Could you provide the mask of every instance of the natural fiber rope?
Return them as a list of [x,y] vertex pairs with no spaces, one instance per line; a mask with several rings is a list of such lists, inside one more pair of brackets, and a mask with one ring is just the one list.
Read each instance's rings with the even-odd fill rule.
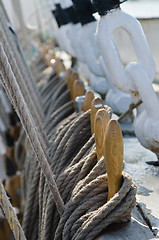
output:
[[43,90],[44,90],[41,94],[41,95],[43,99],[43,105],[44,107],[46,103],[47,105],[48,100],[52,99],[55,91],[57,90],[58,86],[60,83],[59,78],[55,77],[55,79],[50,80],[50,83],[48,82],[45,83],[46,85]]
[[45,80],[40,80],[42,81],[38,84],[41,97],[43,98],[43,97],[47,96],[48,92],[51,91],[49,90],[55,87],[55,86],[59,81],[58,77],[55,75],[51,76],[49,79],[45,78]]
[[[22,154],[21,159],[18,159],[19,157],[18,158],[18,153],[21,149],[23,147],[24,149],[24,144],[21,140],[20,138],[18,142],[16,145],[17,145],[16,148],[16,156],[18,161],[19,161],[19,165],[21,165],[21,169],[22,169],[22,165],[24,162],[24,154]],[[69,111],[69,108],[64,110],[61,109],[62,114],[58,117],[61,117],[57,119],[57,118],[56,116],[56,120],[60,121],[60,119],[64,118],[62,117],[67,117],[68,113],[69,114],[73,112],[73,104],[71,104],[71,108]],[[55,76],[54,79],[50,79],[49,81],[55,83],[55,81],[58,83],[59,80],[56,77],[56,80],[55,80]],[[61,95],[63,96],[63,101],[67,102],[68,100],[68,96],[66,95],[67,96],[63,95],[65,96]],[[52,105],[54,105],[54,98],[53,100],[51,99],[53,101],[50,101],[50,110],[52,109]],[[46,119],[46,126],[48,126],[49,116]],[[50,88],[43,94],[46,95],[48,90],[50,90]],[[51,129],[50,127],[49,132],[52,132],[52,128]],[[56,93],[58,89],[56,89],[55,93]],[[32,169],[31,167],[30,172]],[[52,121],[54,119],[53,117]],[[51,91],[52,93],[52,88]],[[25,138],[24,134],[23,135]],[[60,84],[59,86],[61,86]],[[63,90],[65,90],[64,88]],[[67,111],[67,115],[66,114]],[[56,87],[56,84],[55,85]],[[54,87],[53,88],[54,90]],[[44,107],[45,109],[45,106]],[[60,111],[60,108],[59,109]],[[25,153],[25,150],[24,151]]]
[[7,42],[6,37],[5,39],[5,34],[0,23],[0,30],[1,40],[4,48],[7,53],[7,56],[10,61],[11,67],[18,81],[18,83],[22,92],[26,102],[27,102],[32,115],[33,115],[34,120],[36,124],[39,129],[40,133],[42,136],[43,141],[48,145],[47,139],[44,132],[42,128],[42,125],[39,119],[37,111],[37,107],[36,109],[33,102],[32,103],[32,98],[30,95],[30,93],[25,85],[26,82],[27,84],[27,78],[24,84],[23,77],[15,60],[9,45]]
[[[69,197],[70,199],[70,195],[72,190],[82,175],[78,176],[81,172],[85,161],[86,163],[89,158],[90,160],[89,156],[86,156],[83,160],[79,158],[80,156],[78,157],[76,157],[76,159],[77,163],[73,166],[67,168],[57,179],[58,188],[59,188],[62,195],[66,204],[67,201]],[[51,236],[54,236],[54,231],[55,231],[59,220],[57,215],[55,211],[55,204],[51,201],[50,194],[47,202],[48,202],[46,206],[46,212],[43,225],[44,229],[43,232],[44,236],[40,239],[50,239]],[[88,161],[89,163],[87,167],[87,170],[84,166],[83,175],[83,176],[87,175],[88,171],[96,164],[96,157],[94,154],[95,157],[91,158],[91,161]],[[51,231],[49,230],[52,229]]]
[[37,158],[39,162],[45,176],[49,184],[51,190],[53,194],[54,200],[56,201],[57,209],[61,215],[64,209],[64,205],[59,193],[51,170],[49,165],[48,164],[48,160],[49,158],[40,141],[39,140],[39,136],[36,130],[35,131],[36,128],[27,108],[27,106],[22,96],[19,88],[17,84],[14,76],[11,69],[2,45],[0,42],[0,56],[1,74],[4,78],[5,75],[5,82],[3,77],[2,82],[15,109],[21,121],[33,148],[35,152]]
[[[53,92],[54,90],[54,94],[52,94],[52,97],[50,97],[50,101],[48,97],[45,105],[45,113],[46,113],[48,117],[58,108],[62,106],[63,104],[68,102],[69,100],[70,102],[70,94],[69,90],[66,90],[66,85],[65,83],[61,81],[61,83],[60,81],[58,85],[57,83],[57,88],[52,90]],[[54,95],[56,95],[57,97],[58,98],[54,98]],[[54,103],[53,105],[51,104]]]
[[16,214],[7,196],[3,186],[1,182],[0,183],[0,204],[3,210],[5,217],[7,220],[11,229],[16,240],[26,240],[22,227],[21,227],[16,215]]
[[[50,195],[46,198],[48,205],[44,204],[43,207],[44,212],[40,213],[44,216],[41,219],[44,224],[41,230],[41,239],[50,239],[50,231],[53,237],[56,230],[55,239],[92,239],[108,225],[114,221],[114,215],[117,222],[119,220],[125,221],[129,219],[131,210],[134,205],[135,188],[132,183],[128,187],[128,183],[124,189],[126,179],[129,184],[131,181],[123,172],[124,180],[122,187],[118,193],[121,196],[110,201],[106,205],[104,197],[106,193],[107,184],[106,183],[107,178],[106,175],[101,175],[103,168],[101,168],[100,177],[97,177],[99,172],[94,173],[92,169],[100,169],[95,166],[96,162],[96,154],[92,153],[91,157],[79,159],[80,154],[81,144],[85,144],[90,137],[90,134],[87,135],[88,130],[86,126],[90,125],[88,120],[89,113],[85,113],[75,120],[72,126],[67,125],[67,130],[63,136],[63,138],[58,140],[58,147],[54,149],[54,158],[52,163],[48,157],[48,162],[51,164],[56,177],[59,190],[66,204],[65,213],[60,220],[53,201],[53,206],[50,200]],[[40,172],[38,168],[34,175],[34,179],[32,187],[32,191],[33,195],[28,195],[31,197],[30,208],[32,207],[32,217],[29,226],[26,227],[26,231],[28,239],[35,239],[38,237],[37,218],[40,214],[37,203],[39,198],[41,200],[42,198],[38,196],[38,191]],[[44,187],[45,194],[48,194],[48,188],[46,183],[44,186],[44,180],[42,184]],[[75,149],[75,144],[79,144],[78,149]],[[89,150],[94,149],[90,145]],[[101,162],[97,163],[97,166],[101,164]],[[45,149],[42,148],[45,155]],[[91,160],[93,165],[90,165]],[[125,201],[120,201],[124,198]],[[59,134],[61,135],[62,129]],[[97,175],[95,179],[93,177]],[[79,127],[80,120],[81,123]],[[74,159],[75,156],[76,162]]]
[[54,133],[54,129],[57,125],[58,124],[65,118],[71,114],[72,114],[74,110],[73,107],[73,103],[74,102],[70,101],[69,102],[65,104],[56,110],[50,117],[47,122],[47,124],[45,124],[46,130],[47,135],[48,133],[48,138],[50,138],[52,134],[53,131]]
[[[28,204],[26,207],[26,211],[24,217],[24,226],[26,226],[25,229],[27,229],[29,227],[30,223],[29,217],[32,216],[34,218],[32,211],[32,208],[28,207]],[[35,197],[35,191],[33,188],[32,193],[30,191],[31,196],[30,200],[27,201],[30,206],[31,206],[33,205],[33,201]],[[25,235],[29,238],[30,238],[30,233],[26,233],[29,235]],[[40,183],[39,182],[37,178],[36,183]],[[32,180],[33,182],[35,181],[33,180]],[[40,189],[42,189],[41,186]],[[79,115],[78,113],[77,116]],[[71,126],[71,123],[70,124]],[[56,150],[56,147],[55,148]],[[41,210],[41,207],[40,208]]]
[[[31,216],[32,215],[30,211],[32,210],[26,206],[26,209],[28,213],[27,214],[29,216],[30,215]],[[77,117],[79,114],[75,114],[75,115],[73,114],[73,116],[76,116]],[[72,119],[69,117],[68,120],[66,122],[68,121],[69,122],[70,119]],[[60,128],[63,129],[63,127],[61,126],[59,127],[60,130]],[[24,217],[24,221],[25,221],[25,217]],[[34,190],[33,190],[33,193],[34,193]],[[33,198],[34,199],[34,197]],[[67,108],[66,108],[67,109]],[[64,121],[65,122],[65,121]],[[65,124],[65,123],[64,123]],[[71,125],[71,124],[70,124]],[[64,125],[63,125],[64,126]],[[41,208],[40,209],[41,209]],[[27,224],[26,224],[27,225]]]
[[124,222],[130,220],[132,208],[135,206],[135,199],[136,189],[129,175],[123,172],[123,184],[119,191],[111,200],[106,203],[107,191],[107,175],[102,175],[92,180],[87,184],[84,183],[84,185],[78,189],[78,184],[76,187],[76,191],[73,191],[73,195],[69,201],[65,206],[65,211],[61,219],[56,232],[55,239],[74,239],[78,240],[83,239],[95,239],[96,236],[110,224],[114,222]]
[[[31,227],[29,227],[30,223],[30,218],[33,214],[32,212],[32,208],[31,208],[27,206],[31,206],[35,203],[33,203],[36,196],[35,197],[35,192],[34,185],[33,185],[33,189],[32,187],[30,188],[31,185],[29,184],[28,188],[29,192],[29,195],[27,196],[31,196],[27,199],[26,205],[24,217],[24,223],[23,221],[24,230]],[[40,184],[39,183],[39,179],[37,178],[33,179],[35,178],[31,177],[31,184]],[[63,117],[66,117],[68,114],[70,110],[66,107],[62,112],[64,113]],[[33,173],[38,171],[37,168],[33,168],[32,166],[28,172],[32,172],[33,170]],[[25,231],[27,235],[28,238],[30,238],[30,235],[31,233]],[[63,127],[61,125],[59,128],[63,129],[63,128],[65,125],[66,124],[64,120]],[[73,104],[71,101],[71,112],[72,113],[73,108]],[[76,117],[80,114],[74,114],[73,113],[74,117]],[[71,124],[70,122],[71,118],[69,116],[68,122]],[[53,132],[54,130],[50,128],[50,131]],[[31,161],[32,163],[32,159],[31,157]],[[38,208],[41,209],[41,208],[42,207]],[[43,173],[42,176],[43,178]],[[38,205],[38,200],[37,203]],[[60,108],[58,109],[60,110]],[[60,111],[59,112],[60,115]],[[57,114],[56,115],[57,117]],[[26,175],[27,177],[27,174]],[[40,203],[40,200],[39,201]]]
[[[51,209],[54,213],[50,219],[53,223],[52,233],[56,232],[55,239],[62,239],[62,235],[64,239],[92,239],[108,225],[113,222],[115,217],[115,221],[125,221],[129,219],[131,210],[134,205],[135,188],[129,178],[123,174],[124,178],[123,184],[119,192],[106,204],[103,203],[104,192],[106,192],[106,175],[100,175],[99,177],[92,180],[93,174],[88,174],[87,167],[84,168],[87,173],[85,177],[82,175],[85,179],[78,178],[74,175],[75,179],[77,179],[76,186],[68,192],[64,195],[67,200],[65,207],[65,213],[60,220],[55,208]],[[67,131],[54,153],[54,161],[52,166],[56,175],[57,176],[61,175],[69,165],[68,159],[79,153],[79,149],[73,153],[72,147],[75,142],[79,143],[82,133],[80,129],[84,129],[84,133],[87,128],[85,127],[89,122],[84,119],[88,120],[89,112],[88,112],[80,116]],[[32,219],[29,229],[27,227],[29,239],[38,235],[37,230],[39,230],[34,228],[36,217],[38,213],[38,206],[36,203],[38,199],[38,193],[36,189],[35,193],[34,204]],[[4,69],[8,71],[10,74],[6,82],[3,81],[4,86],[7,85],[10,79],[14,80],[14,75],[10,73],[9,65],[3,55],[2,47],[0,44],[1,64],[6,63],[5,68],[2,64],[2,76],[6,75]],[[48,230],[44,229],[40,232],[47,239]],[[13,90],[7,88],[8,93],[12,98]],[[39,170],[35,175],[36,178],[39,179]],[[101,202],[97,200],[96,194],[99,197],[98,200],[102,199]],[[19,107],[18,111],[21,116],[21,110]],[[63,197],[66,187],[61,194]],[[47,211],[45,211],[43,216],[47,215]],[[13,98],[13,103],[18,100]],[[44,227],[48,224],[44,221]],[[22,117],[23,122],[25,126],[25,122]],[[81,121],[81,127],[78,126]],[[78,137],[76,133],[80,133]],[[67,184],[67,192],[69,188]],[[38,147],[33,150],[39,149]],[[90,169],[90,165],[87,165]],[[58,226],[56,231],[57,224]],[[36,154],[38,156],[37,151]],[[49,157],[48,160],[50,162]]]

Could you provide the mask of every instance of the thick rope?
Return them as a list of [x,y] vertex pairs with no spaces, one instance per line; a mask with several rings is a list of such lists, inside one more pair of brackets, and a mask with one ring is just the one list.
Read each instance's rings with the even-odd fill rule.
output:
[[[34,203],[33,204],[34,200],[35,196],[36,198],[35,194],[35,190],[34,189],[30,192],[29,196],[31,193],[31,195],[27,202],[26,211],[24,217],[24,221],[23,225],[24,223],[23,227],[25,224],[25,229],[30,228],[29,226],[31,225],[30,222],[29,218],[31,215],[34,219],[34,215],[33,215],[34,213],[32,212],[32,208],[28,207],[28,205],[29,203],[31,207]],[[43,194],[44,195],[45,190],[43,190],[45,188],[40,186],[40,192],[42,191],[41,198]],[[31,237],[30,233],[27,232],[26,236],[29,238]],[[35,183],[36,184],[40,183],[39,182],[38,177]],[[70,120],[69,122],[70,116],[68,120],[69,124],[69,128],[71,126]],[[42,208],[43,207],[39,207],[40,209],[44,209],[44,207]],[[78,115],[80,114],[76,114],[76,118]],[[60,127],[63,131],[63,127],[62,129],[60,125]],[[61,133],[61,137],[63,136]],[[55,149],[56,151],[56,147],[55,145]],[[43,180],[43,176],[42,174],[42,178]],[[34,182],[34,178],[32,181]],[[68,129],[68,128],[66,125],[67,129]],[[42,202],[42,201],[43,200],[39,201]],[[89,131],[90,133],[90,128]],[[44,200],[43,202],[45,202]],[[37,204],[38,206],[38,203]],[[41,220],[41,217],[40,218]],[[36,225],[36,222],[35,223]]]
[[[62,171],[63,174],[64,170],[76,154],[77,154],[75,158],[79,160],[87,151],[89,147],[89,150],[91,145],[92,147],[92,140],[90,145],[90,142],[89,144],[90,132],[90,126],[89,122],[86,122],[87,127],[89,131],[89,134],[87,135],[85,129],[83,132],[84,134],[78,138],[77,137],[77,133],[79,129],[78,130],[73,132],[69,137],[68,133],[71,134],[70,127],[64,136],[62,140],[58,145],[58,149],[55,151],[53,160],[55,161],[53,162],[52,163],[52,168],[55,173],[57,177],[59,176]],[[47,203],[47,206],[44,207],[45,210],[42,218],[44,218],[43,222],[45,222],[45,219],[47,219],[47,229],[49,229],[49,224],[51,224],[53,214],[54,210],[54,204],[51,200],[49,192],[45,190],[46,194],[46,198],[43,199],[43,202]],[[59,156],[59,152],[61,152],[63,147],[66,143],[67,147]],[[81,127],[81,129],[84,127],[82,123],[83,122],[79,120],[78,123]],[[76,126],[75,121],[71,126],[72,128],[73,124],[76,129]],[[83,139],[84,140],[80,143],[79,139]],[[85,141],[84,136],[88,135]],[[89,121],[89,117],[87,114],[87,118]],[[66,141],[66,140],[70,138],[70,140],[70,141]],[[45,185],[44,189],[48,187]],[[55,221],[53,221],[54,223],[54,228],[55,226]],[[88,146],[83,145],[86,143],[87,145]],[[46,208],[47,210],[46,214],[45,215]],[[59,160],[56,160],[56,156],[57,158]],[[45,235],[44,237],[46,239],[47,239]],[[81,116],[79,119],[82,119]],[[73,138],[76,137],[76,140]],[[67,188],[65,190],[70,188],[65,187]],[[70,153],[70,149],[72,150]],[[63,194],[63,192],[60,193]],[[73,140],[72,142],[71,139]],[[49,198],[48,196],[49,193]]]
[[[31,223],[31,219],[29,218],[34,218],[38,216],[38,212],[32,211],[32,208],[28,206],[33,206],[35,202],[34,199],[37,197],[36,192],[34,186],[36,186],[36,184],[39,184],[39,178],[37,177],[34,178],[33,175],[37,174],[38,177],[38,168],[34,168],[31,163],[28,171],[25,167],[24,175],[25,173],[26,177],[29,193],[28,196],[26,203],[24,218],[23,224],[26,236],[30,239],[33,232],[35,233],[34,229],[33,224],[29,224]],[[67,121],[71,126],[70,120],[73,119],[79,115],[80,114],[72,114],[74,115],[67,120],[64,120],[63,124],[59,127],[57,132],[59,132],[61,127],[61,131],[65,126]],[[69,108],[66,107],[63,112],[63,117],[67,117],[68,115],[68,114],[73,112],[73,104],[71,101],[71,112],[70,111]],[[29,180],[28,182],[27,177],[30,172],[33,172],[33,174],[31,178],[31,184],[28,184]],[[50,128],[49,130],[52,134],[52,139],[53,139],[54,131],[55,130]],[[40,201],[36,201],[36,203],[38,207],[38,202],[42,202],[42,200]],[[40,206],[39,208],[39,213],[42,208]],[[33,162],[32,161],[32,156],[29,161]],[[43,182],[44,181],[44,177],[42,173]],[[32,228],[31,232],[30,230],[28,231],[27,229],[31,229]],[[47,119],[46,121],[46,127],[47,125]],[[59,115],[60,113],[62,111],[59,111]],[[36,220],[34,224],[35,226],[36,222]],[[41,186],[40,189],[43,189]],[[60,117],[59,122],[61,118],[62,117]],[[41,199],[40,195],[39,198]],[[60,110],[60,109],[61,108],[57,109]],[[56,141],[55,140],[51,140],[54,141]],[[43,190],[42,193],[43,195]],[[34,215],[35,213],[35,217]],[[48,119],[49,121],[49,118]],[[62,119],[63,121],[63,118]],[[56,139],[56,136],[55,137]],[[27,192],[27,189],[26,190]],[[31,228],[30,227],[31,225]]]
[[1,78],[4,87],[17,113],[26,132],[31,144],[32,145],[36,155],[37,159],[39,162],[45,176],[49,184],[51,190],[53,194],[54,200],[56,201],[56,205],[58,210],[61,215],[64,209],[64,205],[57,188],[52,172],[48,163],[49,159],[49,158],[40,141],[39,140],[39,134],[37,133],[35,125],[30,115],[26,104],[22,96],[19,88],[17,84],[14,76],[11,69],[6,55],[3,49],[3,47],[1,43],[0,44],[0,55],[1,75],[4,77],[5,75],[5,81],[3,77],[2,80]]
[[124,222],[130,220],[131,216],[131,211],[135,205],[136,188],[133,183],[129,175],[123,172],[123,182],[122,186],[119,191],[111,200],[106,203],[107,193],[107,175],[101,175],[91,181],[86,185],[80,186],[80,191],[76,185],[76,191],[74,191],[72,196],[68,203],[65,206],[65,211],[61,219],[56,232],[55,239],[74,239],[78,240],[83,239],[93,239],[110,224],[114,222]]
[[[12,48],[12,51],[5,36],[5,34],[3,30],[1,25],[3,25],[1,22],[0,27],[0,31],[1,39],[5,52],[7,52],[7,56],[10,62],[12,70],[18,81],[18,83],[22,92],[26,102],[27,102],[29,109],[30,110],[36,124],[39,129],[40,133],[42,136],[43,141],[48,145],[47,139],[44,132],[42,127],[42,123],[40,121],[40,117],[38,112],[37,111],[38,108],[37,107],[35,101],[33,102],[34,99],[35,98],[30,95],[31,92],[27,89],[31,89],[27,86],[26,88],[26,84],[31,80],[25,79],[23,74],[23,77],[19,68],[20,66],[20,62],[18,67],[17,63],[19,62],[17,58],[15,61],[15,59],[12,52],[13,50]],[[40,109],[39,112],[42,112]],[[9,41],[9,36],[8,39]],[[24,78],[24,80],[22,79]],[[23,81],[25,80],[25,82]],[[36,109],[35,107],[36,105]]]
[[[39,212],[39,206],[37,203],[39,198],[37,189],[39,185],[35,185],[40,177],[40,172],[38,168],[34,175],[35,178],[31,193],[34,192],[34,197],[30,195],[33,209],[32,214],[32,218],[30,223],[25,230],[29,239],[35,239],[38,235],[38,231],[36,219],[41,214],[40,218],[44,224],[41,224],[41,239],[48,239],[55,234],[55,239],[93,239],[107,226],[115,221],[126,221],[130,219],[130,214],[135,202],[135,196],[136,190],[130,178],[123,173],[123,184],[119,192],[106,204],[104,196],[107,196],[107,175],[103,175],[103,168],[96,167],[103,163],[100,160],[96,165],[96,154],[85,159],[81,159],[77,157],[81,148],[81,139],[84,140],[83,146],[91,136],[85,132],[90,132],[86,126],[90,125],[89,120],[89,111],[79,116],[76,120],[73,120],[73,125],[66,124],[67,129],[65,131],[61,130],[59,134],[56,138],[58,145],[54,146],[54,150],[52,153],[54,157],[52,162],[48,157],[48,162],[52,165],[53,171],[56,177],[57,184],[62,197],[65,203],[65,208],[64,213],[60,219],[58,215],[53,201],[50,201],[50,193],[48,197],[48,185],[43,183],[44,189],[46,196],[43,200],[46,200],[47,205],[43,204],[43,212]],[[4,69],[8,71],[8,68],[2,67],[2,76],[6,75]],[[11,90],[7,88],[8,94],[13,94],[12,89]],[[9,83],[10,75],[5,84],[3,80],[4,85]],[[0,63],[4,63],[4,59],[3,59]],[[22,109],[18,109],[20,114]],[[101,172],[96,170],[101,168]],[[14,80],[14,74],[11,79]],[[93,173],[95,169],[97,173]],[[58,136],[63,136],[62,139]],[[91,160],[93,165],[90,165]],[[39,141],[40,147],[41,149],[41,144]],[[75,157],[77,161],[74,160]]]
[[1,182],[0,183],[0,204],[3,210],[5,217],[7,220],[11,229],[16,240],[26,240],[23,230],[17,218],[15,211],[12,206],[7,196],[3,186]]
[[[94,149],[92,138],[89,141],[90,135],[89,111],[75,119],[73,117],[73,125],[66,124],[66,129],[57,130],[59,134],[53,133],[54,136],[57,141],[55,145],[53,142],[53,151],[50,152],[54,159],[48,157],[47,153],[45,156],[45,148],[39,143],[43,150],[45,159],[50,163],[55,177],[59,191],[66,205],[64,213],[60,219],[56,209],[54,201],[52,200],[48,184],[44,179],[42,174],[40,179],[40,169],[36,167],[36,171],[31,173],[29,177],[31,180],[33,176],[33,182],[31,190],[27,198],[28,203],[27,208],[32,209],[31,220],[29,212],[25,212],[24,228],[28,239],[35,239],[40,238],[46,240],[52,238],[55,234],[55,239],[93,239],[108,225],[115,221],[126,221],[130,219],[130,214],[135,202],[135,197],[136,190],[130,178],[123,173],[123,184],[119,192],[107,203],[105,203],[105,194],[107,197],[107,177],[103,163],[104,159],[98,162],[96,159],[96,153],[91,151]],[[58,123],[55,123],[54,127],[61,123],[60,114],[57,114],[58,119]],[[37,219],[40,218],[41,222],[38,229]],[[43,187],[40,193],[38,189],[38,186]],[[89,151],[91,154],[85,157],[85,156]],[[31,166],[29,160],[28,171]],[[40,206],[42,207],[42,211],[38,211]],[[57,103],[57,107],[60,102],[58,98]],[[86,143],[88,148],[82,146]],[[9,90],[7,94],[11,94]],[[43,200],[43,204],[39,202]]]

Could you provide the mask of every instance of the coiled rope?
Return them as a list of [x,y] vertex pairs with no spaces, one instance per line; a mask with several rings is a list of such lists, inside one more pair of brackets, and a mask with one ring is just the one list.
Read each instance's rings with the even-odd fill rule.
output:
[[[25,100],[28,104],[29,110],[31,111],[31,115],[32,114],[37,127],[39,128],[39,131],[42,136],[42,141],[47,145],[48,145],[46,137],[44,132],[42,128],[42,122],[40,121],[41,117],[40,118],[40,113],[42,113],[42,110],[37,111],[37,109],[39,109],[36,104],[35,105],[36,99],[33,97],[36,95],[32,94],[31,96],[31,92],[33,92],[28,90],[28,89],[32,88],[27,85],[28,80],[29,82],[31,81],[24,77],[26,75],[21,75],[22,71],[19,70],[21,69],[20,66],[21,65],[19,62],[18,57],[15,59],[12,52],[14,52],[13,50],[14,48],[12,47],[12,51],[10,46],[11,46],[13,46],[8,44],[9,39],[9,35],[8,37],[8,41],[7,41],[5,32],[3,30],[4,29],[2,21],[0,23],[0,27],[1,41],[3,45],[5,52],[7,52],[7,56],[10,62],[11,67],[13,72],[17,79],[18,84],[21,90]],[[19,63],[19,66],[16,64]],[[25,83],[24,81],[25,79]],[[3,29],[2,28],[3,26]]]
[[[59,213],[62,214],[62,213],[64,209],[64,205],[59,193],[51,170],[47,159],[49,159],[44,147],[43,147],[41,141],[40,143],[39,137],[37,133],[35,123],[34,123],[32,118],[29,113],[28,109],[23,97],[22,96],[19,87],[16,82],[15,77],[11,69],[6,55],[3,49],[3,47],[1,43],[0,44],[0,56],[1,76],[1,80],[4,87],[19,117],[34,150],[37,158],[40,163],[41,167],[43,170],[43,172],[47,179],[54,198],[56,202]],[[4,78],[5,75],[5,80]]]
[[[55,104],[50,112],[54,121],[52,126],[49,114],[45,124],[45,128],[52,141],[48,154],[37,132],[34,120],[30,114],[24,99],[21,94],[6,55],[0,42],[0,61],[2,82],[19,116],[34,149],[34,153],[31,151],[27,160],[26,176],[31,184],[30,192],[26,196],[27,200],[23,226],[28,239],[93,239],[110,224],[114,222],[130,220],[131,211],[135,204],[135,200],[136,188],[128,174],[123,172],[123,183],[121,189],[111,200],[106,203],[107,193],[107,177],[104,157],[97,162],[94,140],[94,136],[91,138],[90,123],[90,110],[82,114],[71,114],[69,117],[69,111],[71,112],[73,103],[69,101],[66,103],[70,106],[70,110],[66,110],[64,114],[59,111],[55,111],[56,107],[61,103],[59,96],[65,87],[64,84],[59,84],[59,94]],[[39,161],[40,166],[36,161],[32,162],[35,155]],[[44,104],[48,113],[47,104],[47,97]],[[60,109],[64,109],[64,104]],[[50,120],[49,128],[47,124]],[[33,167],[34,171],[29,171]],[[52,200],[52,192],[54,197]],[[65,204],[64,208],[63,200]]]

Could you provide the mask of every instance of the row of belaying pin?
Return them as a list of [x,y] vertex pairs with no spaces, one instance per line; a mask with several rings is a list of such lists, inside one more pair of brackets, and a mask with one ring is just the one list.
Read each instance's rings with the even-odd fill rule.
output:
[[[87,91],[84,98],[83,107],[84,112],[91,108],[91,130],[93,135],[95,133],[96,148],[97,150],[97,155],[98,161],[105,154],[107,161],[108,166],[107,167],[109,182],[109,193],[108,200],[118,191],[121,185],[122,168],[123,156],[123,144],[121,131],[118,123],[114,120],[110,121],[111,109],[105,106],[104,105],[101,99],[97,98],[94,99],[94,95],[91,91]],[[67,84],[67,88],[68,88],[70,92],[70,96],[73,101],[77,103],[78,107],[80,104],[78,96],[82,97],[84,93],[83,83],[78,79],[78,74],[70,69],[66,70],[61,59],[58,58],[54,55],[52,55],[52,51],[47,48],[43,47],[42,49],[42,54],[44,62],[49,66],[52,61],[53,67],[57,75],[63,77]],[[104,147],[104,135],[106,132],[106,126],[108,126],[107,131],[107,135],[105,142],[106,142]],[[116,150],[119,151],[117,154],[113,154],[117,157],[112,158],[112,154],[109,153],[113,151],[115,152]],[[110,135],[113,131],[113,137],[110,137]],[[116,144],[119,144],[116,149]],[[110,161],[108,164],[108,159]]]
[[[155,75],[155,65],[147,42],[140,23],[133,17],[121,10],[120,5],[124,0],[68,0],[50,0],[49,2],[56,28],[53,29],[57,41],[61,49],[65,51],[77,59],[77,70],[80,76],[89,80],[91,86],[95,91],[106,94],[105,101],[107,105],[111,106],[114,111],[119,114],[124,112],[128,109],[131,102],[137,103],[140,99],[144,103],[137,108],[137,113],[133,123],[136,136],[142,145],[156,153],[158,158],[159,150],[159,133],[156,129],[159,121],[159,103],[152,85]],[[122,28],[128,33],[139,63],[130,62],[123,67],[120,57],[119,52],[114,39],[113,34],[115,30]],[[97,21],[93,14],[98,12],[99,20]]]
[[[20,223],[22,224],[24,207],[21,188],[22,188],[22,179],[21,168],[24,162],[26,156],[25,156],[27,145],[27,141],[25,137],[25,133],[22,128],[19,119],[16,114],[11,105],[2,87],[0,87],[0,155],[2,158],[4,164],[5,172],[6,177],[2,180],[6,191],[11,203],[14,208]],[[13,239],[13,234],[6,219],[5,218],[0,208],[0,240],[6,240]],[[40,70],[38,69],[36,73],[37,75],[37,83],[43,76],[43,71],[51,64],[49,60],[53,59],[55,56],[50,49],[49,58],[48,60],[49,64],[45,64],[45,58],[48,51],[45,47],[40,53],[40,61],[38,58],[38,64],[41,63]],[[59,59],[56,60],[55,69],[57,74],[64,70],[64,64],[58,64],[63,62]],[[20,159],[17,163],[17,157]]]
[[[21,222],[21,185],[20,174],[18,171],[18,166],[15,159],[15,144],[19,137],[21,126],[21,125],[18,118],[16,114],[12,108],[6,95],[2,87],[0,87],[0,138],[1,136],[0,143],[0,154],[3,161],[3,163],[5,171],[4,175],[6,175],[3,180],[3,183],[8,196],[12,204],[16,211],[18,217]],[[11,239],[12,233],[6,219],[5,218],[2,212],[0,212],[0,239]]]

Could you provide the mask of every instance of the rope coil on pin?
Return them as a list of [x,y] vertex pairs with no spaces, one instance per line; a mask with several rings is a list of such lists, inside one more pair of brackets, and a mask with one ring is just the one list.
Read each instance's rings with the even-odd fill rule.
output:
[[[6,55],[3,49],[3,47],[1,43],[0,44],[0,53],[1,59],[0,57],[1,67],[1,76],[2,76],[1,80],[6,91],[11,101],[17,112],[29,139],[34,150],[38,160],[40,163],[44,173],[48,181],[50,188],[53,193],[53,195],[57,204],[57,208],[58,208],[60,214],[62,214],[64,207],[64,205],[57,188],[54,179],[54,175],[53,177],[52,172],[49,165],[48,166],[48,161],[49,157],[47,155],[44,147],[42,147],[42,143],[39,141],[39,137],[36,131],[35,130],[36,128],[34,123],[30,115],[26,104],[20,92],[20,90],[16,82],[16,80],[13,74]],[[4,81],[4,77],[5,75],[5,79]]]
[[[60,175],[57,179],[57,184],[60,191],[63,199],[67,199],[65,205],[65,210],[56,229],[55,225],[57,224],[56,215],[54,211],[52,213],[52,225],[47,221],[49,216],[45,219],[46,232],[45,239],[49,239],[49,236],[54,236],[54,239],[94,239],[106,226],[115,221],[126,221],[130,219],[130,215],[131,211],[135,204],[135,200],[136,188],[133,183],[129,175],[123,173],[123,182],[121,187],[118,193],[109,201],[105,205],[105,201],[107,194],[107,184],[108,177],[104,175],[105,171],[105,161],[103,157],[97,162],[96,152],[92,152],[87,156],[78,160],[78,162],[74,161],[68,165],[64,172],[62,170]],[[48,212],[51,212],[52,207],[48,205]],[[101,219],[103,215],[102,225],[101,223]],[[71,197],[68,196],[72,191]],[[85,167],[80,168],[84,164]],[[50,234],[50,229],[53,231]],[[63,186],[64,182],[66,184]],[[108,217],[110,213],[110,218]],[[98,226],[98,221],[100,222]]]
[[[57,136],[59,143],[52,152],[55,156],[54,162],[52,162],[45,150],[45,148],[40,141],[38,134],[36,134],[35,127],[26,105],[20,93],[13,74],[3,50],[2,44],[0,46],[1,58],[2,80],[10,98],[18,112],[24,126],[32,144],[38,159],[42,166],[43,171],[49,184],[51,183],[51,189],[53,192],[54,200],[53,204],[56,205],[61,217],[60,221],[58,222],[59,218],[58,214],[54,205],[52,219],[54,217],[53,225],[53,229],[49,229],[46,230],[46,236],[49,230],[54,231],[55,235],[55,239],[59,239],[62,235],[64,239],[92,239],[108,225],[114,221],[114,215],[116,217],[115,221],[125,221],[129,219],[131,210],[135,203],[134,198],[135,192],[135,188],[130,178],[127,174],[123,173],[123,183],[119,191],[106,203],[106,197],[109,193],[107,193],[107,186],[109,189],[109,174],[107,175],[104,166],[104,158],[99,157],[97,162],[97,155],[94,150],[93,140],[94,136],[90,138],[89,132],[87,127],[89,125],[89,111],[73,119],[73,126],[68,125],[64,131],[61,130]],[[83,146],[81,152],[79,146],[78,151],[73,152],[72,146],[79,143],[81,144],[81,136],[86,135],[86,130],[88,135],[83,144],[86,143],[87,147]],[[39,179],[40,171],[37,166],[37,170],[34,176],[35,180],[34,184]],[[39,197],[37,195],[39,189],[35,189],[36,193],[35,198],[34,207]],[[63,135],[62,140],[58,139],[59,135]],[[48,203],[48,208],[46,213],[50,211],[50,206]],[[35,214],[30,224],[34,223]],[[62,199],[65,198],[65,209]],[[32,227],[33,233],[37,230]],[[4,80],[4,75],[6,75],[6,83]],[[24,103],[18,106],[16,106],[20,102]],[[81,120],[81,126],[77,125]],[[50,169],[54,166],[54,172]],[[44,226],[47,227],[47,221]],[[94,131],[94,123],[93,125],[93,133]],[[54,178],[56,176],[56,184]],[[95,118],[95,111],[93,119]],[[55,227],[57,223],[57,230]],[[26,112],[23,112],[24,108]],[[46,192],[48,190],[46,186]],[[28,119],[29,123],[26,122]],[[49,164],[53,165],[50,167]],[[11,80],[13,81],[11,85]]]

